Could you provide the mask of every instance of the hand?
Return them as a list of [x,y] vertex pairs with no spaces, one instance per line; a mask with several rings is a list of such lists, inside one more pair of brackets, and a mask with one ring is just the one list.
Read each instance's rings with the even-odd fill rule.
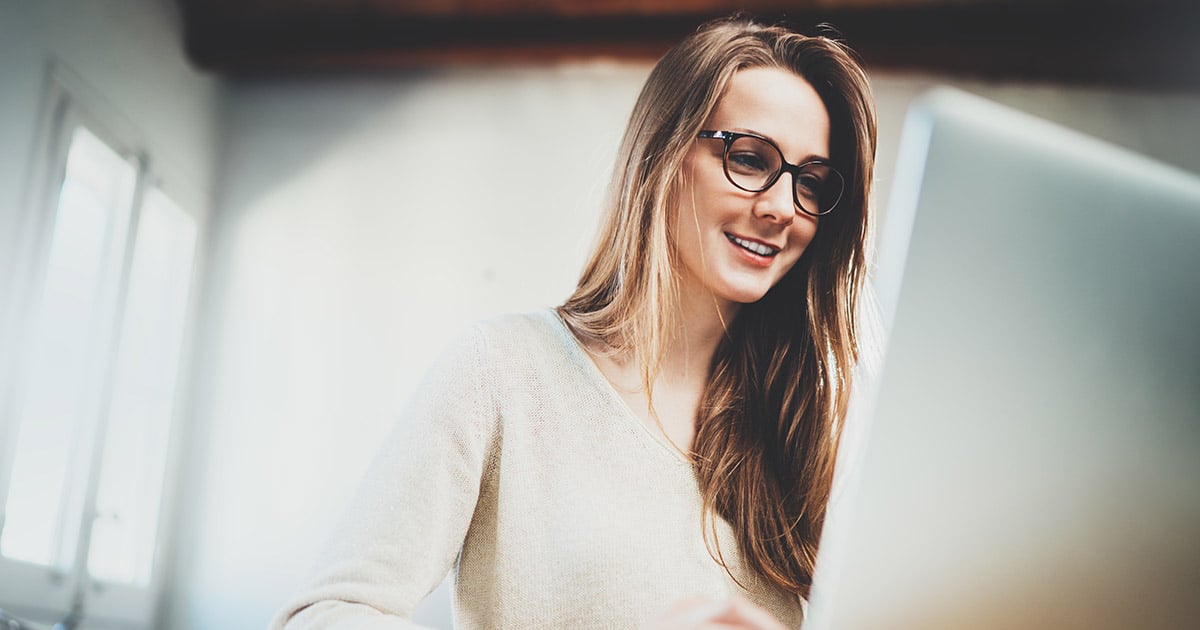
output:
[[752,630],[787,630],[784,626],[764,609],[739,596],[735,595],[727,599],[718,600],[705,596],[698,596],[679,601],[662,615],[644,626],[645,630],[729,630],[733,629]]

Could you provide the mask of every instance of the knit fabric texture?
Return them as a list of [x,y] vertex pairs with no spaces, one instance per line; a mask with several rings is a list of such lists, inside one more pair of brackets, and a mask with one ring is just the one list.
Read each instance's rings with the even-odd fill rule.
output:
[[448,348],[426,379],[378,455],[305,588],[274,618],[273,629],[413,629],[412,610],[452,569],[455,573],[454,616],[455,628],[639,628],[679,600],[699,594],[719,598],[737,593],[766,608],[790,628],[801,625],[803,600],[773,587],[744,567],[731,528],[722,520],[716,521],[719,551],[737,582],[713,558],[704,543],[700,490],[691,465],[656,428],[646,426],[628,407],[554,311],[506,316],[479,323]]

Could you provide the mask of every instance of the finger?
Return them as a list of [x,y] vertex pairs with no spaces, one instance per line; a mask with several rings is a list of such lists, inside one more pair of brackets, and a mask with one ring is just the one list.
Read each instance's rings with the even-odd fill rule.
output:
[[667,628],[681,630],[700,630],[711,627],[712,620],[725,614],[728,610],[730,605],[728,601],[718,600],[702,595],[698,595],[677,601],[661,616],[644,626],[645,630],[662,630]]
[[734,624],[742,624],[760,630],[786,630],[788,629],[771,614],[761,607],[740,596],[735,595],[729,598],[727,609],[719,616],[712,619],[715,621]]
[[681,627],[686,628],[719,621],[730,613],[733,604],[727,599],[716,600],[706,597],[697,597],[689,601],[689,606],[677,618],[681,623]]

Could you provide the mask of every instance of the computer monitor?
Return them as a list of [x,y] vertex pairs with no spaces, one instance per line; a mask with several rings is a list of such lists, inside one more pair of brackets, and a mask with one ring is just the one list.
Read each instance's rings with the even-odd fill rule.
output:
[[878,287],[888,338],[875,385],[858,395],[853,408],[867,422],[857,451],[845,453],[847,484],[827,517],[806,630],[1064,628],[1200,628],[1200,178],[968,94],[941,88],[915,104],[907,119],[880,249]]

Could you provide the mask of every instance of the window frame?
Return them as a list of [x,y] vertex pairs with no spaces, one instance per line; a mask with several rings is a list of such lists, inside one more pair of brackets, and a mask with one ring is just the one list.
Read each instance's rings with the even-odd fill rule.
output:
[[[61,62],[52,60],[47,71],[40,117],[36,128],[28,178],[10,256],[9,304],[0,303],[0,345],[14,350],[0,354],[0,524],[2,528],[17,450],[19,396],[26,386],[22,369],[32,348],[27,333],[40,306],[40,289],[45,283],[58,206],[74,130],[81,125],[124,158],[131,160],[137,171],[121,263],[100,356],[95,365],[99,395],[94,411],[88,455],[83,517],[70,571],[0,557],[0,607],[20,616],[52,623],[81,608],[88,625],[99,627],[156,628],[164,591],[174,559],[171,544],[174,535],[182,446],[191,391],[194,338],[208,244],[207,196],[187,187],[178,166],[167,161],[121,113]],[[168,420],[163,477],[153,564],[146,587],[104,581],[90,576],[87,565],[115,377],[114,373],[141,212],[148,192],[156,187],[194,220],[196,229],[177,365],[171,415]]]

